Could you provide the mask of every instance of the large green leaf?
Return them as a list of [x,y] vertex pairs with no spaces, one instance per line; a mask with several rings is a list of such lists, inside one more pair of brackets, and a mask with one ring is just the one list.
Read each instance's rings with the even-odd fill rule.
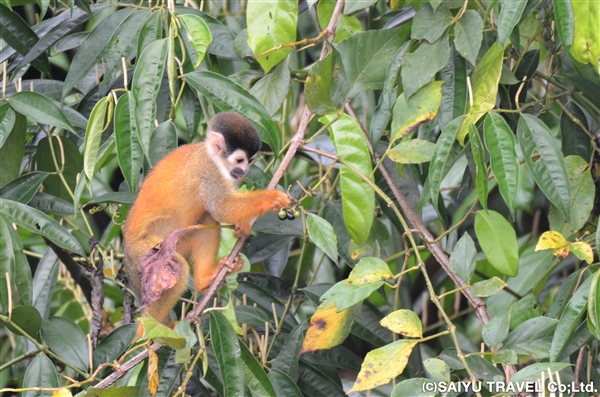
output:
[[452,154],[452,147],[456,139],[456,137],[465,117],[464,116],[460,116],[448,124],[442,131],[436,143],[436,147],[434,153],[429,169],[429,173],[427,178],[427,182],[429,185],[430,195],[434,206],[437,206],[439,189],[445,172],[447,172],[447,166]]
[[[352,16],[341,15],[338,21],[335,34],[334,42],[338,43],[364,30],[361,23],[356,17]],[[317,15],[319,24],[322,29],[325,29],[328,25],[333,14],[336,4],[336,0],[319,0],[317,7]]]
[[[527,3],[526,1],[508,1],[504,2],[500,2],[501,10],[498,19],[498,40],[502,45],[504,43],[520,20]],[[519,47],[519,42],[513,44],[513,45]]]
[[39,234],[47,238],[58,246],[85,257],[85,252],[75,237],[67,231],[57,222],[41,212],[24,204],[1,198],[0,201],[0,213],[8,220],[34,233]]
[[477,57],[483,38],[483,21],[479,13],[474,10],[467,10],[455,24],[455,42],[456,50],[468,61],[475,66]]
[[340,112],[346,101],[350,89],[350,85],[344,72],[341,57],[338,51],[333,47],[330,53],[323,59],[318,61],[312,66],[306,79],[305,90],[306,101],[309,108],[312,112],[321,115]]
[[9,100],[11,107],[18,112],[25,115],[34,121],[41,124],[54,126],[66,129],[72,132],[75,132],[71,125],[60,108],[50,99],[40,94],[33,92],[19,92],[12,96]]
[[95,368],[104,363],[113,361],[119,358],[125,351],[127,347],[131,344],[133,339],[136,334],[138,328],[138,324],[124,324],[112,331],[101,340],[97,347],[93,352],[93,363]]
[[386,73],[388,66],[404,41],[402,33],[402,27],[393,29],[377,30],[358,33],[339,43],[337,47],[343,66],[343,71],[350,86],[350,90],[347,95],[349,99],[353,98],[361,92],[365,90],[377,90],[382,89],[386,77]]
[[194,49],[196,57],[194,64],[194,68],[197,68],[200,64],[205,55],[207,48],[212,40],[211,33],[208,26],[204,20],[198,16],[193,14],[184,14],[177,17],[185,28],[188,39]]
[[475,221],[475,231],[482,249],[491,265],[497,270],[503,274],[513,277],[517,275],[519,270],[518,257],[518,252],[519,248],[515,231],[508,221],[500,214],[491,210],[485,211],[477,211]]
[[[59,386],[57,374],[57,370],[50,359],[44,354],[39,353],[28,366],[24,376],[23,383],[23,388],[55,388]],[[29,397],[52,396],[53,393],[49,391],[45,392],[40,392],[33,390],[29,390],[22,393],[23,397]]]
[[571,48],[571,53],[576,60],[584,64],[588,63],[592,65],[596,73],[600,73],[600,29],[598,29],[600,22],[600,2],[593,0],[577,0],[570,2],[572,7],[573,15],[573,42]]
[[451,254],[449,265],[454,273],[465,282],[469,282],[475,270],[477,251],[473,241],[469,234],[465,233],[457,242]]
[[588,300],[588,326],[593,335],[599,339],[600,335],[600,271],[597,270],[593,277],[591,284],[590,289]]
[[[71,140],[53,136],[51,142],[47,136],[38,142],[36,157],[38,170],[50,173],[44,181],[43,185],[46,193],[59,197],[72,203],[73,199],[71,192],[75,190],[77,174],[80,173],[83,167],[83,159],[76,144]],[[62,170],[62,175],[67,185],[66,187],[59,175],[55,174],[58,170]],[[54,162],[55,157],[58,164],[58,169]],[[64,154],[64,167],[63,164],[62,154]],[[60,138],[62,143],[57,142]]]
[[253,395],[268,397],[277,397],[274,387],[262,366],[244,343],[238,342],[241,349],[241,358],[244,368],[244,383]]
[[94,174],[94,169],[97,159],[101,136],[105,128],[106,113],[109,107],[114,106],[111,99],[109,104],[109,97],[103,97],[97,102],[92,111],[86,130],[83,155],[84,170],[88,179],[91,180]]
[[[361,175],[358,175],[345,165],[340,165],[343,212],[344,220],[348,234],[358,244],[362,244],[368,238],[374,216],[375,196],[374,190],[363,179],[372,173],[372,164],[365,138],[358,124],[349,115],[344,114],[341,118],[333,123],[330,128],[332,139],[338,155]],[[337,116],[332,114],[319,119],[323,124],[333,121]]]
[[114,118],[114,123],[115,137],[117,149],[117,159],[125,180],[129,186],[133,195],[136,191],[141,167],[143,160],[143,153],[135,129],[136,127],[130,112],[130,93],[128,92],[119,98],[115,109]]
[[225,77],[214,72],[202,71],[196,71],[185,75],[186,81],[198,92],[203,95],[220,109],[224,111],[235,111],[241,114],[250,120],[258,130],[262,140],[269,145],[277,156],[281,148],[281,135],[278,127],[264,108],[254,97],[241,87]]
[[[71,89],[83,79],[86,75],[100,60],[105,54],[105,49],[111,41],[120,27],[134,11],[132,8],[125,8],[111,14],[95,27],[82,44],[76,53],[70,66],[63,87],[63,96],[66,96]],[[129,37],[122,37],[122,41],[126,41]],[[120,64],[120,56],[118,61]]]
[[287,96],[290,88],[290,72],[288,62],[281,62],[268,74],[264,76],[257,82],[253,85],[249,92],[257,99],[258,99],[270,115],[274,116],[281,107],[284,100]]
[[500,192],[511,213],[514,218],[515,210],[515,206],[519,182],[519,168],[515,150],[516,142],[513,133],[503,117],[496,113],[489,113],[485,119],[484,128],[484,134],[486,147],[491,156],[490,161],[493,174],[498,183]]
[[14,125],[16,119],[16,115],[15,113],[8,103],[6,103],[0,106],[0,148],[3,146],[11,132]]
[[443,129],[454,119],[465,113],[468,99],[467,78],[467,69],[465,59],[461,56],[456,48],[452,45],[452,50],[448,62],[440,72],[440,76],[444,83],[442,86],[442,99],[437,119],[441,129]]
[[573,39],[573,26],[574,22],[573,17],[573,11],[571,5],[571,1],[559,0],[553,0],[554,19],[556,23],[556,28],[558,35],[564,46],[568,48],[572,45]]
[[142,150],[145,155],[149,160],[151,134],[153,129],[157,106],[156,102],[161,84],[167,52],[167,39],[163,39],[154,42],[145,49],[139,58],[133,79],[130,104],[131,113],[136,126],[136,131]]
[[89,350],[86,336],[78,325],[66,318],[62,317],[51,317],[43,323],[41,331],[44,340],[51,350],[59,356],[77,368],[86,371],[89,369]]
[[568,302],[560,318],[551,344],[549,360],[554,361],[558,358],[568,342],[570,337],[580,321],[588,306],[589,293],[594,277],[588,277],[580,286]]
[[447,7],[438,8],[434,11],[430,4],[426,3],[419,8],[414,17],[412,28],[411,37],[414,39],[424,39],[431,43],[433,43],[438,40],[450,25],[452,21],[452,15]]
[[[540,120],[536,117],[528,114],[524,114],[519,121],[517,129],[518,140],[526,163],[534,178],[537,184],[551,202],[566,216],[568,221],[570,218],[570,189],[567,171],[561,152],[554,137],[548,127]],[[536,154],[539,154],[540,158],[532,157]]]
[[577,124],[565,111],[562,112],[560,122],[560,126],[562,145],[562,149],[565,156],[574,155],[581,156],[584,160],[589,161],[591,154],[591,142],[590,138],[586,133],[581,126],[582,125],[589,129],[585,114],[582,111],[579,106],[574,103],[576,102],[569,102],[566,106],[566,108],[573,117],[581,123],[581,125]]
[[177,131],[175,125],[172,121],[168,120],[156,126],[152,134],[150,152],[150,156],[152,164],[156,164],[165,156],[177,147]]
[[309,214],[306,221],[306,227],[311,241],[329,257],[333,262],[337,263],[338,259],[337,241],[337,237],[331,224],[319,216],[313,214]]
[[405,94],[398,97],[393,109],[393,117],[391,134],[393,142],[414,131],[420,125],[431,120],[437,115],[442,99],[442,81],[432,81],[420,88],[414,95],[407,99]]
[[220,377],[223,381],[223,385],[225,389],[225,396],[240,396],[244,394],[245,380],[245,371],[243,363],[241,359],[241,350],[240,343],[231,325],[222,313],[214,311],[210,312],[210,331],[212,344],[217,360],[220,372]]
[[45,172],[30,172],[14,180],[8,184],[0,188],[0,197],[27,204],[33,197],[46,177],[49,175]]
[[[296,28],[298,16],[298,2],[293,0],[279,0],[275,1],[254,1],[248,2],[246,13],[246,17],[248,34],[248,44],[255,56],[259,55],[282,44],[288,44],[296,41]],[[256,58],[264,70],[266,74],[276,65],[285,58],[292,51],[292,47],[283,47]]]
[[13,287],[13,292],[18,292],[20,299],[20,304],[25,305],[32,305],[32,278],[31,269],[23,250],[23,246],[20,238],[15,229],[5,221],[2,221],[3,225],[3,232],[2,234],[4,242],[8,244],[3,247],[7,250],[1,254],[4,258],[8,257],[8,261],[7,265],[11,268],[9,273]]
[[488,173],[486,165],[484,149],[479,133],[476,127],[471,123],[469,126],[469,141],[472,155],[476,168],[476,177],[475,175],[476,188],[480,203],[484,209],[487,209],[488,185]]
[[439,40],[434,43],[423,42],[415,52],[405,55],[401,72],[402,80],[406,97],[409,98],[423,86],[432,80],[435,74],[447,64],[450,54],[448,35],[444,34]]

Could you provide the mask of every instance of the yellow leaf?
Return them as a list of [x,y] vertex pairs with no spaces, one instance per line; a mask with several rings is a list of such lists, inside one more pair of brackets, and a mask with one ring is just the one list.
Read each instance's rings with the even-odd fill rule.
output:
[[581,260],[583,260],[590,264],[593,262],[593,252],[592,248],[588,243],[581,241],[570,244],[571,251]]
[[[559,233],[555,231],[549,231],[543,233],[538,242],[536,246],[535,251],[550,249],[554,249],[554,250],[562,248],[569,245],[564,237]],[[568,248],[567,251],[568,254]]]
[[566,246],[554,249],[553,254],[556,257],[560,260],[561,260],[567,257],[569,253],[570,249],[569,245],[566,245]]
[[416,313],[410,310],[405,310],[401,309],[393,312],[381,320],[380,324],[384,327],[398,334],[408,337],[421,338],[422,336],[422,324]]
[[402,373],[407,364],[408,360],[413,348],[419,342],[410,340],[399,340],[381,348],[375,349],[368,353],[364,360],[359,374],[354,385],[348,393],[372,389],[378,386],[389,383],[394,378]]
[[381,259],[374,257],[368,257],[360,260],[350,274],[346,283],[348,285],[364,285],[382,281],[385,279],[394,277],[390,271],[388,265]]
[[148,347],[148,370],[147,374],[148,378],[148,389],[151,396],[155,395],[157,391],[159,383],[158,370],[158,356],[152,348]]
[[72,397],[72,393],[67,389],[65,388],[61,388],[59,389],[55,389],[53,392],[52,397]]
[[361,305],[355,305],[338,313],[336,308],[336,304],[334,303],[323,307],[323,305],[319,306],[311,319],[310,324],[303,342],[301,354],[318,350],[328,349],[338,345],[344,341],[349,333],[356,309]]

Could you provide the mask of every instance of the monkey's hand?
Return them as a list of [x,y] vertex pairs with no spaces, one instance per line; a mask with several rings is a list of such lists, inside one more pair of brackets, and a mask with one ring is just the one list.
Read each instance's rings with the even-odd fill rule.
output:
[[250,234],[251,227],[248,221],[241,221],[241,222],[234,225],[234,236],[235,238],[239,238],[247,236]]
[[290,207],[291,203],[291,199],[289,195],[285,192],[283,192],[278,190],[274,190],[269,192],[272,196],[272,204],[269,210],[277,212],[282,208],[286,208]]
[[220,269],[225,266],[228,270],[228,273],[233,273],[238,271],[242,269],[243,265],[243,261],[239,255],[237,255],[233,261],[234,262],[229,261],[228,256],[221,258],[217,264],[217,268]]

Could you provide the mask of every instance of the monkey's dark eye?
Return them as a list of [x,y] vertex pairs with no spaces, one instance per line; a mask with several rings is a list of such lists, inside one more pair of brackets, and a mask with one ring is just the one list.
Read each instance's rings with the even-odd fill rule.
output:
[[244,159],[239,158],[241,159],[236,159],[237,163],[239,164],[243,163]]

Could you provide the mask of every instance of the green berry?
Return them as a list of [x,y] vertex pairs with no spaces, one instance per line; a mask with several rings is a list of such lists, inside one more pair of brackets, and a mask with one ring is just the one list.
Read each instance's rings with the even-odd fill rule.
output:
[[283,209],[279,211],[278,215],[279,219],[283,220],[286,219],[287,214],[285,210],[283,210]]
[[294,215],[294,219],[295,217],[296,219],[300,217],[301,215],[300,211],[296,210],[293,215]]

